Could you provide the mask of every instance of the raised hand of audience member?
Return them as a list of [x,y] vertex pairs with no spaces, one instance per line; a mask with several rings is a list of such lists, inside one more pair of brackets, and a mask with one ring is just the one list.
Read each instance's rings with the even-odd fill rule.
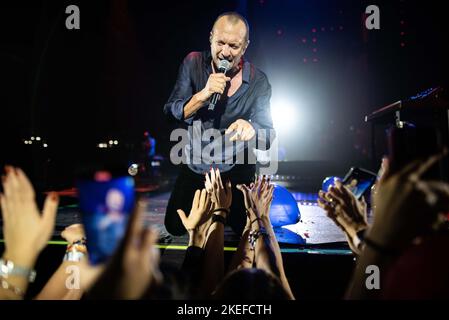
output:
[[86,241],[84,229],[82,224],[74,224],[65,228],[61,233],[61,237],[67,241],[68,243],[65,255],[62,263],[48,281],[40,292],[35,298],[37,300],[78,300],[82,297],[85,288],[81,284],[81,278],[86,284],[85,274],[81,272],[80,264],[82,260],[87,260],[87,254]]
[[445,155],[447,152],[432,156],[424,161],[418,160],[413,162],[397,173],[391,174],[387,171],[384,177],[380,180],[377,192],[374,201],[376,206],[373,225],[369,232],[369,239],[382,246],[390,247],[396,249],[402,249],[409,244],[416,237],[426,233],[431,230],[432,226],[438,219],[438,213],[449,212],[449,185],[441,181],[426,181],[422,179],[423,175]]
[[210,197],[205,188],[201,190],[196,190],[192,204],[192,207],[189,215],[187,217],[183,210],[179,209],[177,212],[184,226],[189,234],[189,246],[195,246],[203,248],[211,222],[211,209],[212,205]]
[[353,277],[346,294],[347,298],[354,299],[379,298],[382,294],[382,290],[368,290],[366,283],[366,271],[368,266],[376,265],[381,273],[381,278],[388,271],[391,265],[415,239],[430,233],[435,222],[439,220],[439,213],[449,211],[449,184],[439,181],[425,181],[422,177],[446,152],[432,156],[425,160],[416,160],[394,174],[388,168],[383,177],[379,182],[374,201],[376,205],[373,224],[368,230],[364,238],[365,246],[359,257]]
[[363,198],[359,201],[350,190],[339,181],[336,181],[335,186],[331,186],[328,192],[319,191],[318,205],[325,210],[328,217],[332,219],[337,226],[340,227],[345,234],[351,249],[355,254],[359,254],[361,249],[361,242],[358,236],[358,233],[367,229],[368,228],[367,215],[367,205]]
[[6,274],[2,272],[2,292],[5,297],[14,299],[23,297],[28,286],[29,278],[38,256],[47,244],[53,232],[59,200],[57,193],[51,193],[47,196],[41,214],[35,199],[35,192],[31,183],[23,171],[19,168],[8,166],[5,167],[6,175],[2,177],[3,189],[4,193],[0,195],[3,223],[3,232],[5,243],[5,250],[2,260],[2,265],[14,265],[13,270],[9,270]]
[[[245,205],[247,209],[248,220],[247,225],[249,229],[248,240],[250,243],[249,250],[254,252],[254,264],[256,268],[260,268],[272,273],[279,278],[284,288],[291,299],[295,299],[293,295],[285,273],[281,252],[269,217],[269,213],[274,191],[274,186],[270,182],[265,176],[256,178],[256,182],[249,187],[240,184],[237,188],[242,191],[244,196]],[[239,254],[242,259],[251,255],[249,252]],[[248,245],[243,248],[248,250]]]
[[214,210],[220,209],[224,209],[225,211],[229,211],[232,203],[232,199],[231,182],[229,181],[224,185],[222,181],[220,172],[218,169],[214,170],[213,167],[210,171],[210,176],[206,173],[205,177],[206,179],[205,183],[205,187],[207,191],[211,196],[211,200],[214,206]]
[[210,173],[206,175],[205,187],[211,197],[213,208],[211,212],[211,222],[204,246],[204,259],[202,279],[202,292],[206,295],[210,295],[216,288],[223,278],[224,274],[224,228],[226,223],[226,219],[230,213],[229,208],[231,207],[232,199],[231,183],[229,180],[224,186],[221,176],[220,171],[211,169]]

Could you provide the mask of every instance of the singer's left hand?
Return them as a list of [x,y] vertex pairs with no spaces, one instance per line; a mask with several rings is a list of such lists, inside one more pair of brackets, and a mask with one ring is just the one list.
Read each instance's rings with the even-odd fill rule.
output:
[[253,127],[250,122],[247,121],[242,119],[238,119],[233,123],[229,126],[225,133],[225,134],[229,134],[233,132],[235,132],[235,133],[230,139],[230,141],[246,141],[250,140],[254,137],[256,133],[254,128]]

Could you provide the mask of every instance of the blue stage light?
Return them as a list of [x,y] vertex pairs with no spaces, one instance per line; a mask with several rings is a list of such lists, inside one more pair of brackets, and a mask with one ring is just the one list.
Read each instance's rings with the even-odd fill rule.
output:
[[335,181],[339,180],[340,182],[341,180],[341,178],[333,176],[330,176],[325,178],[322,184],[322,190],[326,192],[327,192],[330,186],[334,186],[335,185]]

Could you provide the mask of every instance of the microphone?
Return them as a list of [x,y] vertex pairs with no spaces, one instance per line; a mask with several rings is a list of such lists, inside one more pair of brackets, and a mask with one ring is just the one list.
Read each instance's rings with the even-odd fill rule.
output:
[[[222,73],[225,74],[228,70],[231,64],[230,62],[224,59],[222,60],[220,60],[218,67],[218,73]],[[215,106],[220,99],[221,98],[221,94],[219,93],[214,93],[211,98],[208,109],[209,110],[213,111],[215,107]]]

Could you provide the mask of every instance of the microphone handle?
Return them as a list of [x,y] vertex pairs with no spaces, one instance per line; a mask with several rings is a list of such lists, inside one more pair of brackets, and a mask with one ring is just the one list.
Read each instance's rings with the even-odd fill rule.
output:
[[[213,111],[214,111],[215,106],[220,99],[221,98],[221,94],[217,93],[214,93],[211,98],[209,105],[208,110]],[[224,75],[227,71],[227,69],[223,68],[219,68],[218,73],[224,73]]]
[[218,93],[214,93],[211,98],[209,105],[208,110],[213,111],[215,107],[215,106],[220,98],[221,95]]

